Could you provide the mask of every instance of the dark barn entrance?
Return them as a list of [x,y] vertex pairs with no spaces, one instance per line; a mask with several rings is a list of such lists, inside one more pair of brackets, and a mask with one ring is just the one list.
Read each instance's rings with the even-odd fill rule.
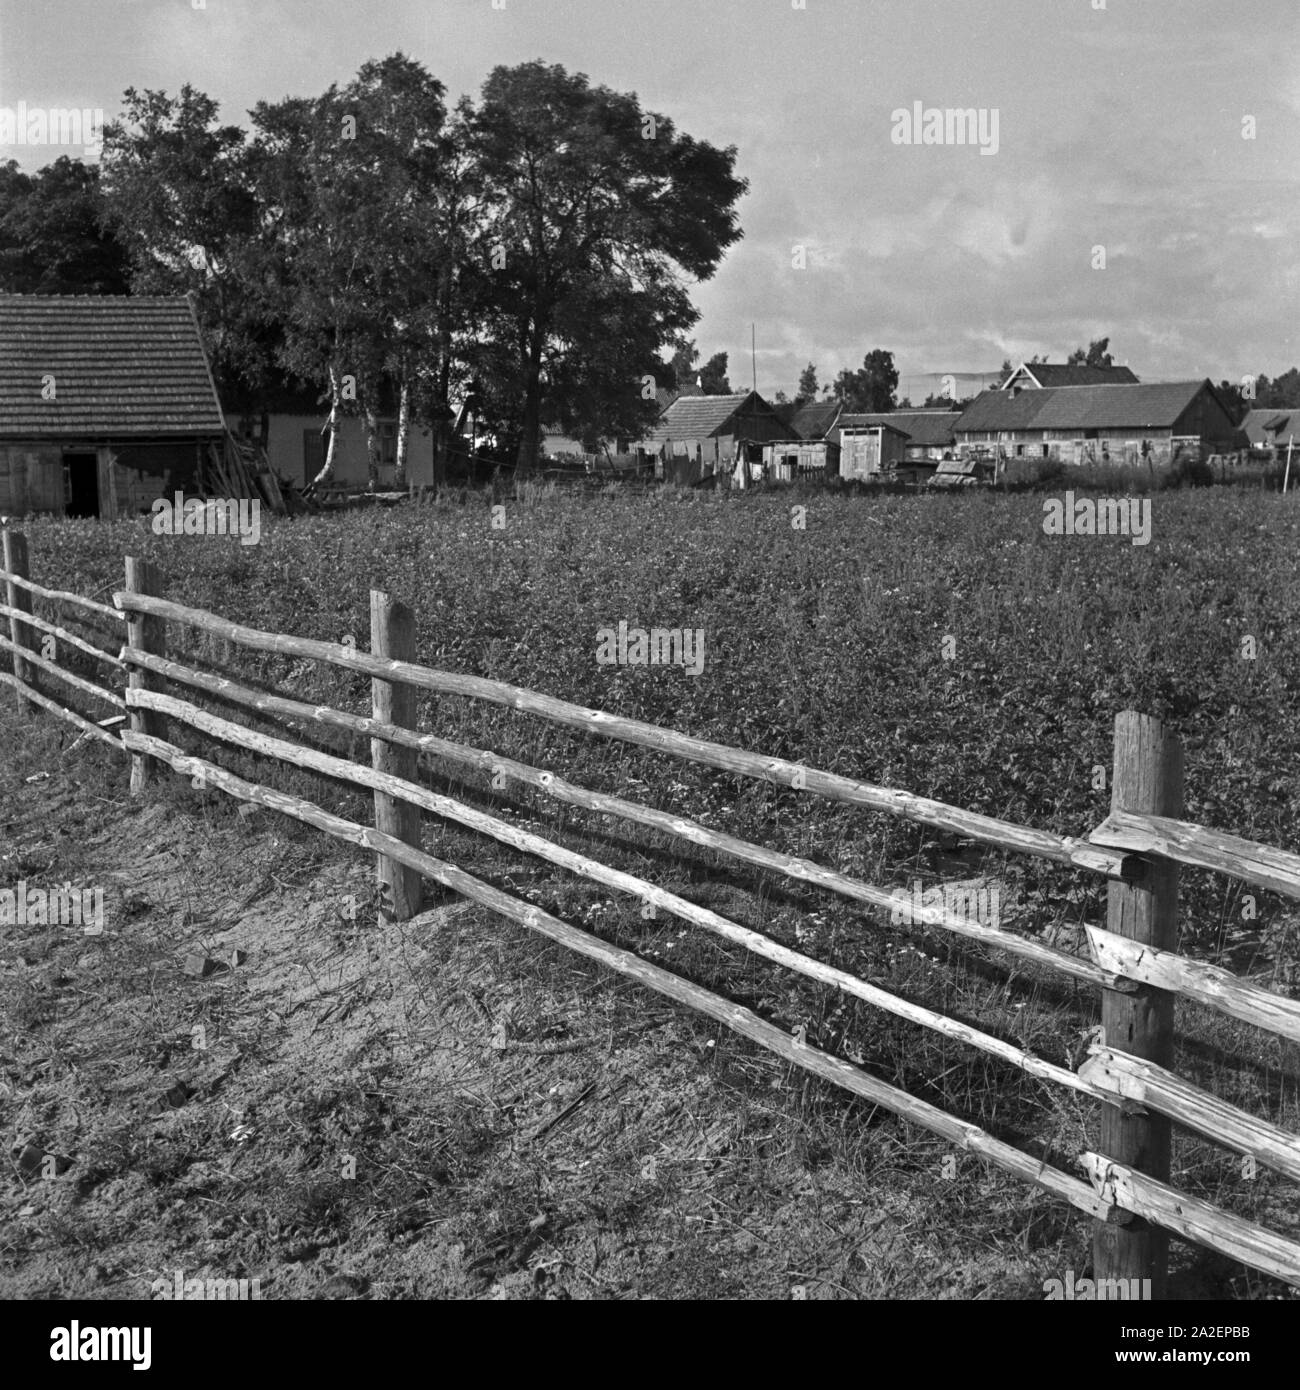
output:
[[63,463],[65,486],[65,515],[72,517],[88,517],[97,518],[100,514],[100,501],[98,481],[98,463],[96,452],[64,452]]

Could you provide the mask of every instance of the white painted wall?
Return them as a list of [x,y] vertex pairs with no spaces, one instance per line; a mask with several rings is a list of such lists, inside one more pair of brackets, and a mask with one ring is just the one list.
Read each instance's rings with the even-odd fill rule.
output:
[[[268,456],[272,466],[278,473],[301,486],[311,479],[305,475],[303,435],[307,431],[318,434],[324,422],[322,415],[271,414],[269,418]],[[334,484],[344,486],[366,487],[369,479],[365,421],[359,417],[345,416],[341,419],[335,457]],[[433,438],[429,429],[412,423],[408,437],[407,480],[419,486],[433,484]],[[380,487],[393,487],[395,469],[391,463],[380,468]],[[235,435],[241,434],[242,422],[239,417],[230,417],[229,424]],[[380,417],[381,430],[385,424],[397,427],[395,418]],[[251,426],[255,439],[259,428],[255,419]]]

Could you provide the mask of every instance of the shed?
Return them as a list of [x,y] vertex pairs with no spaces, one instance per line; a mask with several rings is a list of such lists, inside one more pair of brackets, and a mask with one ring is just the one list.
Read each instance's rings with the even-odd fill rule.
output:
[[846,479],[878,479],[898,461],[904,459],[908,436],[904,431],[892,425],[882,422],[876,424],[844,427],[840,428],[840,476]]
[[0,295],[0,513],[38,512],[109,518],[148,510],[154,499],[194,484],[206,445],[224,440],[225,426],[192,303],[187,297],[62,296]]
[[861,426],[886,425],[903,432],[907,437],[904,456],[907,460],[940,460],[956,450],[953,428],[961,412],[955,410],[931,409],[862,414],[844,414],[839,417],[837,427],[831,431],[830,437],[839,439],[843,429]]
[[822,479],[837,475],[841,451],[840,444],[828,439],[818,440],[797,439],[773,442],[763,445],[762,460],[764,475],[770,481],[790,482],[800,479]]

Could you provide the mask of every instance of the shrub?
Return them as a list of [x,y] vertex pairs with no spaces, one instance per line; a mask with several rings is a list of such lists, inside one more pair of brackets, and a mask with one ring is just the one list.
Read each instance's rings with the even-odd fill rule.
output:
[[1175,460],[1166,476],[1165,485],[1171,488],[1180,488],[1188,486],[1198,487],[1211,485],[1214,481],[1213,471],[1209,463],[1197,456],[1184,454]]

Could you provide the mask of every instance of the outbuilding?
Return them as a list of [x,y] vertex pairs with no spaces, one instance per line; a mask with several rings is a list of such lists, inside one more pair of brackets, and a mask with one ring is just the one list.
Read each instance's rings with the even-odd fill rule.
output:
[[761,465],[762,447],[766,442],[788,438],[790,427],[756,391],[740,394],[717,396],[680,396],[664,411],[651,434],[638,445],[639,451],[654,460],[655,475],[665,481],[691,486],[714,474],[733,473],[738,461]]
[[208,445],[224,441],[225,425],[192,303],[185,297],[54,296],[0,295],[0,513],[39,513],[108,518],[148,511],[153,500],[195,486]]
[[1053,458],[1069,464],[1113,463],[1134,465],[1167,463],[1181,452],[1204,456],[1231,451],[1238,432],[1233,416],[1208,379],[1181,382],[1044,388],[1019,391],[989,390],[976,397],[953,426],[960,453],[999,454],[1004,458]]

